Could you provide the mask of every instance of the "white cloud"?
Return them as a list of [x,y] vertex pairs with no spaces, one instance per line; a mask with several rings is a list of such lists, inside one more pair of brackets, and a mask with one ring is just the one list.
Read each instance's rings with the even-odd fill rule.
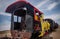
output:
[[47,10],[51,10],[59,3],[55,2],[50,4],[49,5],[47,8]]
[[45,16],[45,20],[46,18],[50,18],[56,21],[56,20],[60,19],[60,12],[58,15],[57,13],[55,14]]
[[18,1],[27,1],[25,0],[15,0]]
[[[0,12],[0,15],[9,16],[11,16],[11,13]],[[16,15],[13,16],[16,17]]]
[[0,12],[0,15],[11,16],[11,14],[3,12]]
[[[9,30],[10,30],[11,26],[11,22],[10,21],[6,21],[6,19],[4,22],[0,23],[0,31]],[[0,12],[0,15],[9,16],[11,16],[11,14],[3,12]],[[5,18],[4,17],[4,19],[5,19]]]
[[39,8],[40,7],[49,1],[50,0],[45,0],[41,2],[35,7]]
[[9,22],[1,24],[0,25],[0,31],[9,30],[10,30],[11,26],[11,23]]

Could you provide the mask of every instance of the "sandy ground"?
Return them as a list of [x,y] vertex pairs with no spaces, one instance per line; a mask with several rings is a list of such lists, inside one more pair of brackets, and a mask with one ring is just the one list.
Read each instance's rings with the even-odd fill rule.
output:
[[[60,25],[57,29],[50,34],[48,35],[51,37],[53,37],[53,39],[60,39]],[[0,33],[0,37],[3,36],[5,35],[2,35],[1,31]],[[11,31],[6,31],[9,32]],[[5,32],[4,31],[4,33],[5,33]],[[9,33],[8,32],[8,34],[9,34]],[[25,32],[25,34],[26,34],[26,33]],[[28,35],[27,34],[27,36],[28,36]]]
[[52,37],[54,38],[52,39],[60,39],[60,25],[57,30],[56,28],[56,31],[53,32],[49,35]]

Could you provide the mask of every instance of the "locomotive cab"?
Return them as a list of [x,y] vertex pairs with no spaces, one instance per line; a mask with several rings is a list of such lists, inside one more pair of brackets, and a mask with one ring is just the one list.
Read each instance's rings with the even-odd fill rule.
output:
[[21,8],[22,9],[15,10],[13,14],[12,15],[12,19],[13,17],[12,22],[12,27],[13,25],[12,30],[20,30],[20,31],[25,28],[25,18],[26,10],[25,10]]
[[32,32],[32,27],[33,29],[32,25],[33,27],[33,17],[31,15],[27,14],[27,12],[26,8],[20,8],[22,9],[15,10],[15,11],[12,15],[12,26],[14,26],[10,28],[13,30],[17,30],[19,31],[26,30]]

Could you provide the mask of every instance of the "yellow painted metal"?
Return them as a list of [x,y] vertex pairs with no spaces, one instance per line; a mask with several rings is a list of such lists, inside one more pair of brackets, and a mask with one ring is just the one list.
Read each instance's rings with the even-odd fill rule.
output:
[[50,25],[48,21],[44,21],[43,18],[44,18],[43,15],[40,17],[41,27],[42,31],[40,31],[41,34],[37,37],[42,37],[45,33],[46,30],[48,33],[49,28],[50,30]]

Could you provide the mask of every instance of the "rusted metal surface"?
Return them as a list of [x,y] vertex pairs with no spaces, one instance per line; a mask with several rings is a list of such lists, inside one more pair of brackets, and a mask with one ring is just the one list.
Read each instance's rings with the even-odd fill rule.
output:
[[13,32],[12,30],[12,34],[13,38],[17,38],[24,39],[30,39],[31,35],[31,32],[26,32],[25,30],[21,31],[14,30]]

